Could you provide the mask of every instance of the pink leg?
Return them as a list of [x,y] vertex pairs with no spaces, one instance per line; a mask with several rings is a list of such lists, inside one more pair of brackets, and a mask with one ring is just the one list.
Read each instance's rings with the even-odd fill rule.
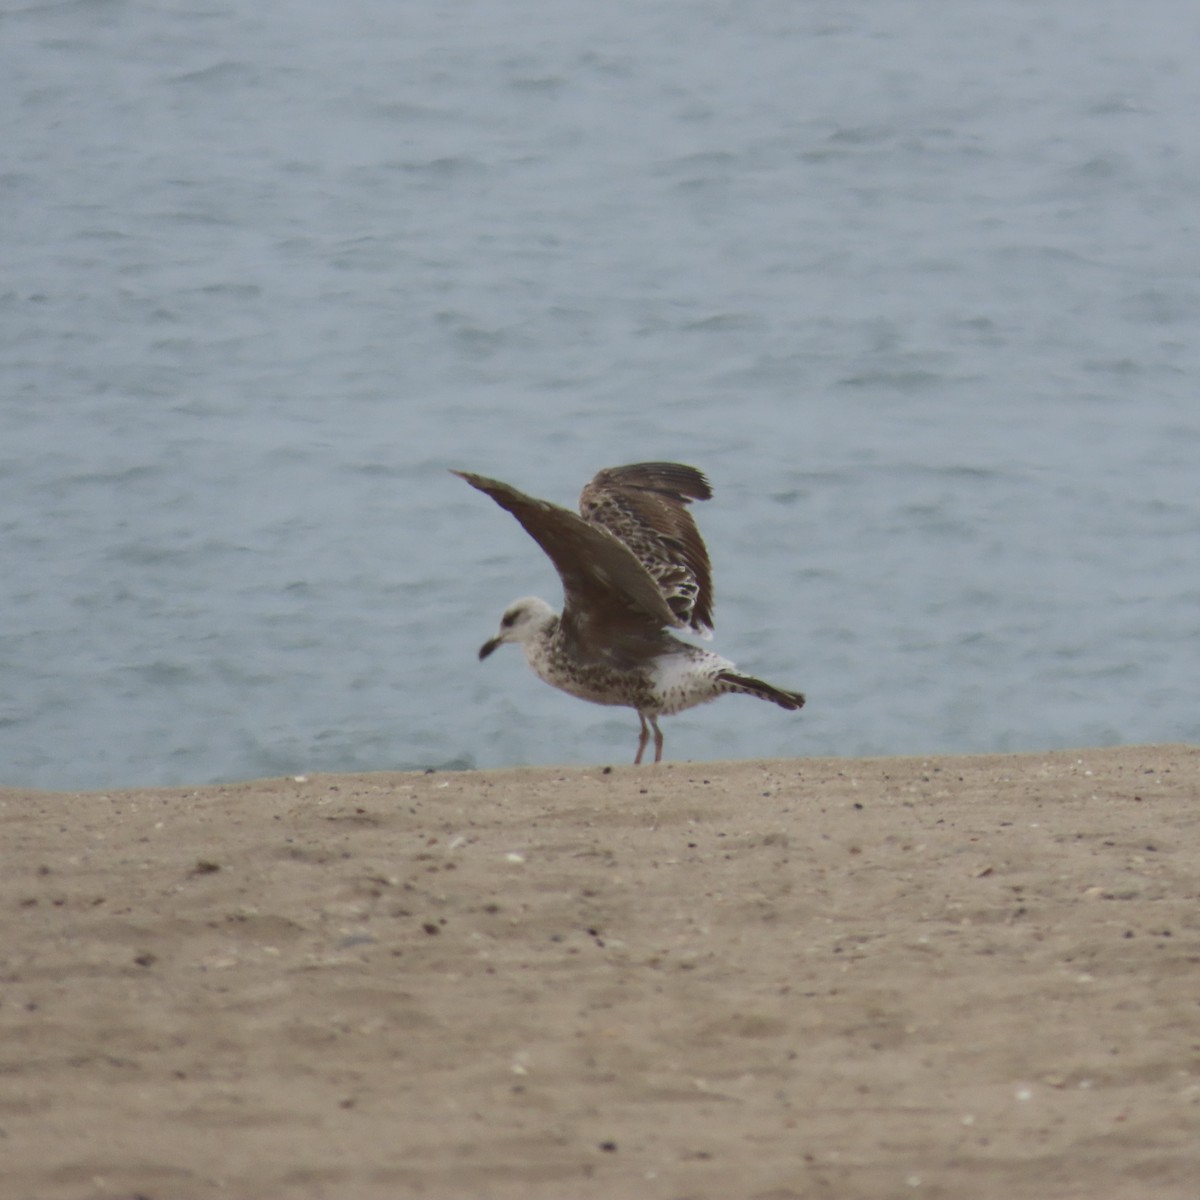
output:
[[659,727],[655,716],[651,716],[650,721],[655,737],[655,763],[659,763],[662,759],[664,738],[663,734]]
[[640,734],[637,752],[634,761],[634,765],[640,765],[642,761],[643,755],[649,739],[650,732],[645,718],[640,711],[638,713],[641,724]]

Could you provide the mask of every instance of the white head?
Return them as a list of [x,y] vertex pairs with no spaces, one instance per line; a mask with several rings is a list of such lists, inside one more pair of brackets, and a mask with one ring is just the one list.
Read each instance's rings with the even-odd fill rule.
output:
[[502,616],[498,634],[480,647],[479,656],[481,660],[489,656],[499,645],[509,642],[527,644],[541,636],[559,616],[548,603],[538,597],[524,597],[511,603]]

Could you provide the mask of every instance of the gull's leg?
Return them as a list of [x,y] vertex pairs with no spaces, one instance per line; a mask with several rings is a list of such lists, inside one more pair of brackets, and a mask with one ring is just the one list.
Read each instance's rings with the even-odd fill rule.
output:
[[657,723],[656,716],[650,716],[650,724],[653,729],[655,740],[655,763],[659,763],[662,759],[664,736]]
[[638,713],[641,724],[640,734],[637,752],[633,765],[641,765],[644,752],[649,739],[650,732],[645,718],[639,709]]

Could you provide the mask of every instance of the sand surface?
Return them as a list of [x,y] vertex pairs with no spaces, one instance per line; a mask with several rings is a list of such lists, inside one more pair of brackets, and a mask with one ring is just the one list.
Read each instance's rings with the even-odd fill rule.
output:
[[783,761],[271,780],[198,789],[76,794],[0,791],[0,1172],[5,1200],[80,1198],[502,1198],[716,1200],[812,1198],[1200,1198],[1200,748],[1163,746],[995,757]]

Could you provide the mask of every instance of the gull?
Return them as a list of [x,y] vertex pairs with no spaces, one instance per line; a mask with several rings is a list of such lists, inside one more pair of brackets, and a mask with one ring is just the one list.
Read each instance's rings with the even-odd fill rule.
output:
[[709,482],[698,469],[678,463],[650,462],[603,469],[582,489],[579,514],[525,494],[502,482],[469,472],[452,471],[513,515],[548,555],[561,577],[565,601],[560,615],[543,599],[530,596],[513,601],[503,613],[498,633],[479,649],[481,661],[503,643],[519,643],[531,668],[546,684],[596,704],[633,707],[642,723],[634,765],[640,764],[653,731],[656,763],[661,761],[664,738],[656,720],[731,693],[755,696],[793,712],[804,705],[805,697],[742,673],[733,662],[674,635],[670,630],[686,630],[706,639],[711,637],[713,596],[708,553],[687,505],[712,496]]

